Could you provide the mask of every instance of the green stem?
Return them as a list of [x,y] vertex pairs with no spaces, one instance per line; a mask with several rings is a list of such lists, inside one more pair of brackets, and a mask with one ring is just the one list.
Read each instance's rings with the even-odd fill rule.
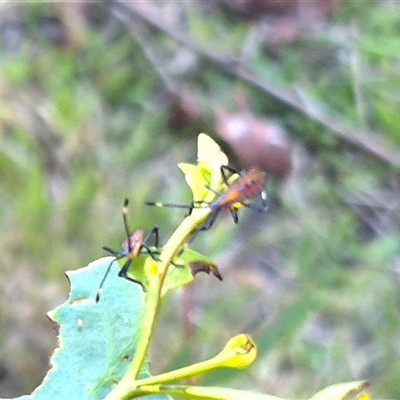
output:
[[[210,359],[199,362],[186,367],[185,367],[165,373],[147,378],[137,381],[137,387],[146,386],[157,384],[161,384],[189,377],[203,373],[219,367],[223,364],[224,358],[218,355]],[[231,355],[227,355],[226,358],[232,357]]]
[[169,267],[182,245],[186,243],[191,234],[206,220],[211,211],[209,208],[200,208],[193,210],[192,214],[185,218],[172,235],[165,245],[160,256],[161,261],[155,264],[158,269],[158,274],[159,278],[154,285],[150,283],[146,299],[146,303],[141,326],[138,333],[138,341],[135,354],[131,364],[127,372],[111,393],[104,400],[122,400],[127,399],[126,394],[136,388],[138,383],[137,378],[147,353],[154,330],[157,315],[161,304],[162,296],[162,287]]
[[161,261],[158,265],[159,280],[157,280],[157,284],[151,297],[149,289],[149,297],[144,315],[143,328],[140,332],[138,345],[133,362],[128,373],[137,378],[138,373],[141,366],[147,353],[150,342],[154,329],[158,310],[161,304],[162,296],[162,287],[170,265],[182,245],[186,243],[191,234],[201,225],[210,213],[210,209],[198,209],[189,216],[185,218],[172,235],[165,245],[160,256]]

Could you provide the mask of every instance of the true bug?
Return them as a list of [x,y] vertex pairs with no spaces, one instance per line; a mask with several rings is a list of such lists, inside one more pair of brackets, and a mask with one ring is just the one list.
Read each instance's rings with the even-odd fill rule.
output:
[[[239,173],[239,177],[232,182],[229,182],[229,177],[226,172],[234,174],[238,173],[235,169],[229,166],[224,165],[220,167],[221,173],[226,189],[219,193],[207,186],[208,189],[216,193],[217,197],[213,201],[208,203],[203,201],[195,201],[190,205],[181,205],[164,203],[150,202],[146,202],[147,205],[156,206],[174,207],[179,208],[188,208],[190,214],[194,208],[198,208],[209,207],[212,212],[209,218],[199,230],[206,230],[210,229],[221,210],[230,210],[234,223],[238,223],[238,213],[239,205],[247,207],[259,212],[264,212],[268,209],[266,201],[267,197],[265,189],[265,185],[267,178],[265,171],[255,168]],[[261,205],[257,205],[253,203],[249,203],[248,200],[260,194],[261,201]]]
[[109,265],[103,277],[96,294],[96,302],[98,302],[100,298],[100,294],[105,281],[110,271],[112,264],[122,258],[126,257],[127,260],[119,272],[118,276],[139,284],[144,289],[143,284],[139,281],[132,278],[127,275],[128,271],[133,259],[139,255],[145,250],[153,259],[157,260],[156,253],[149,248],[148,243],[153,235],[155,238],[155,247],[159,247],[159,237],[158,228],[155,226],[145,237],[145,231],[142,229],[137,229],[130,234],[127,216],[129,200],[125,199],[122,211],[124,227],[127,237],[121,246],[123,251],[113,249],[107,246],[102,246],[103,249],[115,256]]

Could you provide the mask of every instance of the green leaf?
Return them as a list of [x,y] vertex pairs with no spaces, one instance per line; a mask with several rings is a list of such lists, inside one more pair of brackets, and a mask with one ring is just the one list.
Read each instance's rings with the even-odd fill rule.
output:
[[174,265],[170,266],[163,286],[162,295],[164,295],[168,292],[175,289],[186,285],[192,282],[196,273],[201,272],[211,273],[215,276],[220,276],[220,275],[216,266],[209,258],[193,250],[188,247],[184,247],[181,252],[174,259]]
[[[163,297],[167,292],[186,285],[192,282],[197,272],[202,272],[211,273],[219,279],[223,280],[216,265],[207,257],[187,247],[182,247],[181,251],[174,259],[174,264],[170,265],[166,277],[163,287],[162,293]],[[151,275],[151,271],[146,271],[145,261],[148,260],[152,263],[154,262],[149,255],[145,254],[134,257],[131,261],[127,274],[131,278],[140,282],[147,291],[149,290],[149,275]],[[123,257],[114,263],[121,268],[129,258]],[[151,251],[156,254],[160,254],[163,249],[162,245],[159,247],[150,247]],[[110,258],[110,262],[114,259]]]
[[364,389],[369,386],[368,382],[364,381],[352,381],[354,382],[349,382],[337,384],[328,387],[322,390],[316,394],[308,400],[348,400],[355,399],[353,400],[362,399],[369,399],[369,395],[364,392]]
[[[209,258],[187,247],[183,247],[179,253],[174,259],[173,264],[170,265],[163,285],[162,296],[170,291],[188,284],[194,280],[194,275],[199,272],[211,273],[220,280],[222,279],[217,267]],[[149,255],[139,255],[133,259],[127,273],[129,277],[142,283],[147,292],[149,289],[149,278],[152,274],[152,270],[151,266],[146,269],[146,260],[152,264],[155,263]],[[151,247],[150,249],[155,253],[161,253],[164,247]],[[115,264],[122,266],[126,262],[127,258],[123,258]]]
[[[208,387],[180,385],[155,385],[154,390],[161,390],[167,393],[179,396],[186,399],[199,400],[285,400],[275,396],[259,393],[232,389],[220,387]],[[153,387],[146,387],[150,391]]]
[[[50,318],[59,328],[59,344],[51,359],[51,367],[41,385],[30,395],[20,397],[20,399],[61,400],[74,400],[103,399],[123,376],[129,365],[135,350],[138,329],[144,305],[144,294],[140,286],[117,276],[119,266],[114,264],[107,279],[99,302],[95,303],[95,295],[100,282],[112,258],[107,257],[96,261],[79,270],[66,272],[71,284],[71,292],[67,301],[48,314]],[[145,397],[154,400],[165,400],[170,398],[164,395],[153,395]],[[141,371],[140,377],[150,376],[147,365]]]
[[221,150],[219,145],[211,138],[202,132],[198,137],[197,165],[182,163],[178,164],[178,167],[183,171],[186,180],[193,193],[193,197],[194,201],[203,201],[207,202],[212,201],[215,196],[215,194],[206,187],[209,186],[215,190],[219,190],[220,186],[223,182],[220,170],[220,166],[228,164],[228,159],[225,153]]

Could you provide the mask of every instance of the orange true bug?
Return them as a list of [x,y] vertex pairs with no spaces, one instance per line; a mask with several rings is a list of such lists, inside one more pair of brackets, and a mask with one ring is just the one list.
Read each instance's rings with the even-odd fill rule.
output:
[[[181,205],[150,202],[146,202],[147,205],[183,208],[189,209],[189,215],[194,208],[209,207],[213,213],[210,216],[199,230],[207,230],[211,228],[221,210],[230,210],[234,223],[238,223],[238,204],[252,209],[258,212],[264,212],[268,210],[267,202],[267,197],[265,189],[265,185],[267,178],[265,171],[255,168],[239,173],[239,177],[230,183],[227,175],[227,171],[231,173],[238,173],[235,169],[229,166],[224,165],[220,167],[223,180],[227,188],[220,193],[215,191],[212,188],[206,187],[216,193],[216,199],[209,203],[202,201],[195,201],[190,205]],[[259,194],[261,198],[261,205],[252,204],[247,201]]]
[[107,246],[102,246],[103,249],[115,256],[109,265],[103,277],[96,294],[96,303],[99,301],[102,288],[111,268],[112,264],[122,258],[126,257],[127,260],[119,272],[118,276],[139,284],[144,289],[143,284],[139,281],[132,278],[127,275],[128,271],[133,259],[139,255],[145,250],[153,259],[158,260],[155,255],[156,253],[148,248],[147,244],[153,235],[155,238],[155,247],[159,247],[159,238],[158,229],[155,225],[146,237],[143,229],[137,229],[131,233],[129,230],[127,216],[129,200],[125,199],[122,212],[125,231],[127,236],[126,240],[121,244],[122,251],[113,249]]

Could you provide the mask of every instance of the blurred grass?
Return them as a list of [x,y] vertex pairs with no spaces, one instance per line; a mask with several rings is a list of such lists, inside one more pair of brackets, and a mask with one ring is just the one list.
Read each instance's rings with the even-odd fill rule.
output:
[[[188,339],[179,325],[187,293],[167,299],[152,352],[153,369],[171,368],[215,354],[230,336],[243,330],[255,336],[261,354],[255,366],[244,372],[221,371],[218,375],[204,377],[204,382],[234,385],[292,398],[307,397],[323,386],[344,380],[369,379],[378,397],[400,397],[399,334],[399,178],[397,169],[338,137],[306,116],[232,76],[196,55],[187,67],[188,51],[165,35],[141,22],[134,26],[147,38],[144,45],[103,5],[68,6],[61,4],[2,5],[0,24],[1,51],[0,62],[0,225],[0,307],[0,392],[3,397],[30,392],[46,373],[47,359],[57,342],[44,313],[65,299],[69,290],[63,271],[78,268],[103,255],[100,245],[118,247],[124,236],[120,210],[124,197],[131,198],[130,226],[149,228],[158,223],[164,241],[185,214],[180,210],[152,209],[143,205],[143,200],[164,200],[185,204],[190,196],[175,163],[194,161],[196,137],[200,130],[214,134],[213,108],[217,105],[233,109],[235,92],[245,92],[257,112],[280,120],[287,128],[296,147],[293,172],[286,178],[269,182],[270,212],[257,217],[243,209],[237,228],[228,217],[219,219],[213,230],[198,237],[192,246],[215,258],[225,277],[223,284],[201,275],[190,293],[196,333]],[[399,95],[397,2],[342,2],[326,25],[306,32],[296,41],[268,49],[263,46],[252,51],[247,62],[263,75],[285,84],[304,87],[330,111],[362,127],[377,131],[391,146],[399,145]],[[228,56],[242,52],[256,23],[220,6],[191,2],[180,6],[193,41]],[[145,52],[150,49],[157,55],[178,86],[189,84],[200,106],[201,118],[174,126],[169,123],[175,111],[176,95]]]

